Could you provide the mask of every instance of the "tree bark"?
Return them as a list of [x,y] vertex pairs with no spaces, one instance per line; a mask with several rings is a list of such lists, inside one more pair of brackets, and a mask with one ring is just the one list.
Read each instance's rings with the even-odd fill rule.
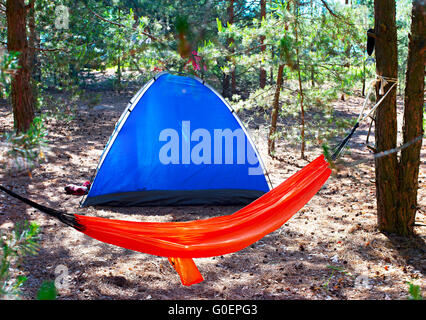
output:
[[14,75],[11,82],[11,96],[14,119],[14,127],[19,132],[27,131],[29,128],[34,118],[34,109],[33,98],[31,83],[31,71],[28,62],[28,46],[26,28],[26,22],[27,8],[24,0],[7,0],[6,5],[7,29],[7,48],[9,52],[19,52],[19,69]]
[[[425,44],[426,35],[425,12],[425,2],[413,1],[411,32],[409,36],[408,59],[407,64],[404,110],[403,143],[409,142],[423,134],[423,118],[425,66],[426,61],[424,52],[421,51]],[[418,178],[420,162],[420,156],[422,140],[401,151],[399,183],[400,199],[398,217],[397,233],[405,236],[414,234],[414,224],[417,207]]]
[[35,106],[36,102],[38,93],[37,86],[35,81],[36,77],[40,73],[38,69],[36,48],[37,36],[35,22],[35,13],[34,0],[30,3],[32,4],[30,9],[28,12],[28,26],[29,32],[28,43],[29,47],[28,56],[28,65],[30,70],[31,76],[31,83],[33,90],[33,103]]
[[280,64],[278,70],[276,86],[275,94],[274,95],[273,108],[272,112],[270,129],[268,139],[268,154],[272,157],[273,157],[275,149],[275,138],[274,136],[276,132],[277,128],[277,123],[279,108],[279,103],[280,93],[282,86],[283,80],[283,76],[284,64]]
[[[266,80],[267,76],[266,70],[262,67],[260,69],[259,82],[260,88],[264,88],[266,84]],[[261,22],[265,19],[266,15],[266,0],[261,0],[260,3],[260,18]],[[265,36],[262,35],[260,38],[260,43],[263,44],[265,40]],[[266,47],[267,46],[263,45],[261,47],[261,52],[264,53],[266,49]]]
[[[398,184],[399,168],[396,152],[387,156],[375,159],[375,176],[378,226],[381,231],[388,232],[396,232],[398,223],[398,204],[399,188]],[[395,0],[375,0],[374,4],[375,12],[375,30],[377,38],[375,51],[376,57],[376,71],[378,75],[396,79],[398,67],[397,60],[397,37],[395,19]],[[376,114],[376,126],[375,135],[377,152],[388,150],[396,147],[397,135],[396,87],[387,96],[378,108]],[[377,101],[381,98],[379,90],[381,83],[378,83],[376,89]],[[388,91],[392,83],[388,83],[384,88],[384,92]]]

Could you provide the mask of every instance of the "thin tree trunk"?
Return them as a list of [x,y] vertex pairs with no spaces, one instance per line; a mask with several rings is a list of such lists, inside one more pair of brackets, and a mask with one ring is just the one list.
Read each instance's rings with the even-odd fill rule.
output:
[[[388,232],[395,232],[398,224],[398,197],[399,193],[398,186],[398,162],[396,152],[389,155],[376,159],[375,162],[377,210],[378,226],[381,231]],[[376,58],[376,71],[378,75],[396,79],[398,67],[397,60],[397,37],[395,19],[395,0],[375,0],[374,4],[375,12],[375,32],[377,37],[375,50]],[[376,113],[376,128],[375,132],[377,152],[388,150],[396,147],[397,135],[396,90],[394,88],[382,102]],[[377,101],[381,98],[379,90],[380,82],[376,89]],[[388,91],[392,83],[388,83],[384,88],[384,92]]]
[[117,78],[117,88],[116,88],[118,92],[119,94],[121,90],[121,75],[122,77],[121,68],[121,61],[120,57],[118,57],[117,66],[117,72],[116,70]]
[[347,59],[345,65],[346,68],[350,68],[351,64],[351,59],[350,61],[351,53],[351,44],[349,43],[347,43],[347,47],[345,51],[346,59]]
[[236,92],[236,74],[235,65],[234,65],[232,70],[231,73],[231,98]]
[[[224,74],[222,85],[222,94],[224,97],[231,98],[234,93],[235,93],[236,86],[235,73],[235,66],[232,66],[232,71],[231,69],[230,75]],[[234,20],[234,0],[229,0],[229,5],[227,10],[228,14],[228,22],[229,24],[233,24]],[[230,38],[228,40],[228,46],[232,46],[234,42],[234,39]],[[231,53],[235,51],[232,47],[230,50]],[[229,63],[229,58],[227,60]]]
[[[117,76],[117,90],[119,94],[121,90],[121,80],[122,76],[121,67],[121,61],[120,52],[117,59],[117,68],[116,72]],[[118,8],[118,22],[121,23],[121,10],[122,9]],[[121,44],[119,41],[119,51],[121,51]]]
[[366,62],[364,57],[363,62],[363,68],[362,85],[362,94],[363,98],[365,96],[366,82]]
[[[235,63],[232,68],[231,75],[231,93],[230,91],[231,98],[236,92],[236,82]],[[234,23],[234,0],[230,0],[229,11],[229,23],[232,24]],[[230,45],[232,45],[234,44],[234,40],[232,37],[230,40]],[[235,51],[233,47],[231,50],[232,54]]]
[[279,104],[280,92],[282,87],[283,79],[283,75],[284,65],[280,63],[278,70],[275,93],[274,95],[273,108],[272,112],[270,129],[268,139],[268,154],[272,157],[274,156],[275,148],[275,138],[274,136],[276,132],[277,128],[277,122],[279,110]]
[[[404,107],[404,115],[403,138],[404,143],[409,142],[423,134],[423,119],[425,64],[426,62],[424,50],[426,36],[425,11],[425,4],[418,1],[413,1],[411,33],[409,37],[408,57],[406,75],[406,81]],[[414,234],[414,225],[417,208],[417,201],[418,179],[420,160],[420,154],[422,143],[422,139],[413,145],[401,151],[399,184],[400,196],[399,213],[398,211],[399,220],[397,233],[405,236]]]
[[298,54],[298,49],[296,49],[297,55],[297,64],[298,76],[299,88],[300,98],[301,118],[301,137],[302,141],[301,146],[301,158],[305,160],[305,149],[306,145],[305,140],[305,121],[304,100],[304,96],[301,77],[300,66]]
[[14,118],[14,126],[16,130],[20,132],[28,130],[34,118],[34,108],[31,81],[31,71],[28,62],[28,46],[26,28],[26,22],[27,8],[24,0],[7,0],[6,5],[7,29],[7,48],[9,52],[19,52],[19,65],[20,67],[14,75],[11,82],[11,95]]
[[[40,55],[40,54],[35,53],[34,69],[32,70],[34,79],[35,79],[39,82],[43,81],[42,80],[42,71],[41,73],[42,65]],[[36,48],[40,48],[41,44],[40,37],[40,35],[36,30],[35,35],[35,46]]]
[[[299,49],[297,44],[295,48],[296,54],[296,60],[298,76],[299,88],[300,99],[301,115],[301,141],[302,139],[301,148],[301,158],[304,159],[305,157],[305,123],[304,100],[304,96],[301,77],[300,64]],[[295,39],[296,45],[298,42],[298,19],[297,21],[298,11],[299,1],[295,2],[296,7],[295,9],[296,13],[295,18],[296,16],[295,25]]]
[[[259,82],[260,80],[260,88],[264,88],[266,84],[266,80],[267,76],[266,71],[262,66],[260,69]],[[260,18],[261,22],[265,19],[266,15],[266,0],[261,0],[260,3]],[[265,36],[262,35],[260,38],[260,43],[263,44],[265,40]],[[262,46],[261,47],[261,52],[264,53],[266,49],[266,46],[264,45]]]
[[230,97],[230,76],[227,74],[223,73],[222,86],[222,96],[228,98]]

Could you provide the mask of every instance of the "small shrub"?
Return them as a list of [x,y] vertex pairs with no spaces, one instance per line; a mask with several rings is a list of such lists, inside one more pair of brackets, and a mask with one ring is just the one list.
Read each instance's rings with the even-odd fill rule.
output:
[[0,299],[17,299],[21,296],[20,288],[27,279],[23,276],[12,277],[11,271],[22,263],[23,258],[28,255],[35,254],[38,250],[38,244],[37,244],[39,229],[38,225],[34,223],[23,222],[16,224],[13,231],[9,234],[4,234],[0,233],[0,250],[1,254],[0,267]]
[[36,117],[27,132],[23,133],[18,133],[14,131],[3,135],[3,141],[0,146],[0,150],[2,154],[0,154],[0,163],[5,170],[14,171],[28,170],[45,160],[45,151],[47,147],[47,142],[46,137],[48,133],[43,123],[43,119],[40,117]]
[[11,52],[7,53],[0,49],[0,98],[4,98],[8,96],[10,91],[10,85],[11,75],[19,68],[18,64],[18,60],[19,52]]
[[423,298],[421,294],[420,286],[418,285],[414,285],[413,283],[409,282],[406,283],[409,285],[408,291],[409,293],[408,299],[411,300],[422,300]]
[[52,300],[56,299],[57,295],[57,289],[56,289],[54,281],[46,280],[41,285],[37,294],[37,300]]

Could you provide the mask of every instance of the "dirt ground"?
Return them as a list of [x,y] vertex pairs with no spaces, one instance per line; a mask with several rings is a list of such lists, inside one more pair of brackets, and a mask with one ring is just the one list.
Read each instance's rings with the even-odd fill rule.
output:
[[[369,123],[363,123],[350,144],[352,152],[345,157],[349,160],[370,159],[366,163],[344,169],[333,175],[313,199],[281,228],[241,251],[223,256],[194,260],[206,280],[190,287],[181,286],[179,277],[165,258],[131,251],[94,240],[5,195],[0,193],[0,232],[7,232],[15,222],[25,219],[37,222],[41,227],[40,250],[37,255],[26,258],[24,264],[13,273],[29,277],[22,290],[24,299],[34,299],[41,283],[45,280],[57,280],[60,286],[58,299],[136,299],[140,300],[179,299],[284,299],[340,300],[345,299],[408,299],[408,281],[420,286],[424,297],[426,290],[425,276],[426,268],[425,227],[416,227],[417,236],[409,240],[382,234],[376,228],[374,172],[374,165],[371,154],[364,145]],[[198,219],[233,213],[240,207],[169,207],[139,208],[79,208],[80,197],[66,195],[63,188],[69,183],[80,184],[92,177],[101,153],[121,113],[136,90],[132,88],[124,93],[102,92],[101,107],[96,108],[80,105],[71,121],[48,120],[47,124],[50,149],[47,153],[48,159],[29,174],[25,172],[11,175],[1,171],[0,182],[16,192],[47,206],[79,214],[137,221],[178,221]],[[306,165],[308,161],[299,159],[299,150],[279,140],[277,154],[279,159],[271,159],[266,152],[267,123],[261,122],[250,126],[249,130],[260,152],[274,187]],[[418,211],[416,221],[426,224],[426,148],[423,142]],[[336,101],[335,108],[345,117],[353,116],[359,112],[363,102],[362,97],[351,97],[345,101]],[[0,105],[0,132],[11,131],[13,124],[12,115],[7,105]],[[307,150],[307,157],[310,162],[322,152],[316,147]]]

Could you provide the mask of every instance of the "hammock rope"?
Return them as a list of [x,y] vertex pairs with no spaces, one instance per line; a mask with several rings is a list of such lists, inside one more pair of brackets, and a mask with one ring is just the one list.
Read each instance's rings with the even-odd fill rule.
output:
[[[331,158],[334,161],[341,156],[343,150],[359,126],[361,122],[365,121],[369,117],[373,114],[387,96],[398,83],[398,79],[377,75],[375,79],[370,82],[368,91],[366,96],[364,102],[362,109],[355,124],[349,133],[341,143],[335,148]],[[381,97],[377,103],[365,114],[364,114],[367,104],[372,93],[377,84],[380,84],[379,93]],[[389,82],[393,83],[385,93],[384,90],[385,87]]]

